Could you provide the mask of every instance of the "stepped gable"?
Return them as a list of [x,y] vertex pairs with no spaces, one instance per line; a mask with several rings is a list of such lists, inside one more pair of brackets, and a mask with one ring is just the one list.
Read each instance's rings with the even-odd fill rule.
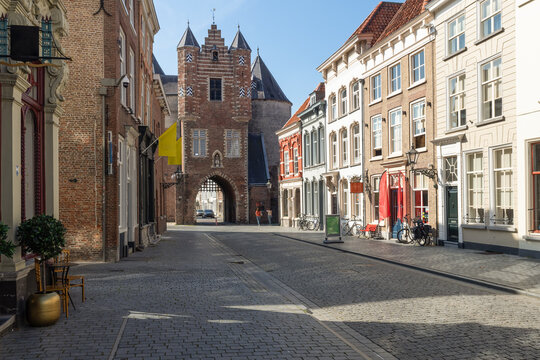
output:
[[282,90],[270,71],[265,64],[258,53],[251,70],[252,76],[252,81],[251,85],[252,89],[251,93],[252,95],[252,99],[261,100],[270,100],[290,102]]
[[429,2],[429,0],[406,0],[402,5],[396,13],[393,18],[388,24],[385,30],[381,34],[377,40],[377,42],[381,41],[406,24],[414,18],[420,14],[425,11],[425,7]]
[[229,50],[238,49],[242,49],[251,50],[251,49],[248,44],[240,30],[239,28],[238,30],[235,37],[232,42],[230,47]]
[[392,20],[403,4],[395,2],[383,2],[385,1],[379,3],[364,21],[355,31],[350,38],[371,35],[372,37],[369,45],[372,46],[385,30],[387,26]]
[[198,43],[189,26],[189,24],[181,39],[178,45],[178,47],[183,47],[190,46],[198,48],[200,48],[199,44]]

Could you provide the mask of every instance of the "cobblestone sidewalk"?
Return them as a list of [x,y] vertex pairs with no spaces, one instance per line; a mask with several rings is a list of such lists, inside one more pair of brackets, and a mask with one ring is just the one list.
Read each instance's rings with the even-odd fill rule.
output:
[[343,237],[345,243],[323,244],[324,236],[323,232],[293,232],[289,231],[283,232],[275,231],[276,234],[286,237],[342,250],[430,271],[468,280],[511,290],[540,298],[540,260],[504,254],[492,253],[481,251],[438,246],[421,247],[414,245],[396,243],[394,240],[379,240],[361,239],[354,237]]

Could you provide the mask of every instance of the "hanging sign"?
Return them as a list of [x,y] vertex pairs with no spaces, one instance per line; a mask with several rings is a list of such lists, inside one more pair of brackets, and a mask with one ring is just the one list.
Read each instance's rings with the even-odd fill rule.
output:
[[350,185],[350,192],[353,193],[363,193],[364,189],[363,184],[362,182],[351,182]]

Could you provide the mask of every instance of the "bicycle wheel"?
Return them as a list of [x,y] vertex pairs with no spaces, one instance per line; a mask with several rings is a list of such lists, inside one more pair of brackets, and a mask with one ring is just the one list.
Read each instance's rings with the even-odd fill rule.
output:
[[427,242],[427,237],[424,233],[423,235],[416,239],[417,243],[421,246],[425,246]]
[[409,228],[404,228],[400,230],[399,230],[397,234],[397,238],[400,243],[404,243],[407,244],[411,242],[412,242],[412,234]]
[[314,220],[310,220],[309,222],[308,220],[307,226],[307,230],[314,230],[315,228],[315,222]]
[[346,223],[342,225],[341,230],[341,235],[344,236],[350,235],[350,228],[348,224],[349,223]]

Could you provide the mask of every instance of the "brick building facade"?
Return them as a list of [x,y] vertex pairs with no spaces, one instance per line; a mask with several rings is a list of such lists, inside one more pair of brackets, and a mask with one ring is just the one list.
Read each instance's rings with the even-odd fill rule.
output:
[[217,27],[214,23],[209,30],[204,44],[200,47],[188,26],[178,46],[178,115],[183,141],[183,157],[182,166],[183,176],[177,188],[176,222],[182,224],[195,223],[196,197],[200,188],[209,180],[217,184],[223,192],[223,219],[227,222],[244,223],[248,221],[249,202],[248,179],[248,124],[251,118],[251,99],[249,95],[251,86],[250,56],[251,52],[245,41],[236,46],[227,47]]
[[159,194],[154,191],[154,142],[167,105],[156,100],[156,89],[160,90],[159,79],[154,79],[152,69],[152,39],[159,29],[159,25],[152,0],[104,1],[101,7],[93,1],[66,2],[66,6],[70,19],[70,35],[66,42],[66,52],[73,57],[70,80],[66,89],[66,110],[60,122],[60,218],[67,227],[67,246],[78,259],[115,261],[133,251],[136,246],[144,246],[155,233],[156,206],[155,201]]

